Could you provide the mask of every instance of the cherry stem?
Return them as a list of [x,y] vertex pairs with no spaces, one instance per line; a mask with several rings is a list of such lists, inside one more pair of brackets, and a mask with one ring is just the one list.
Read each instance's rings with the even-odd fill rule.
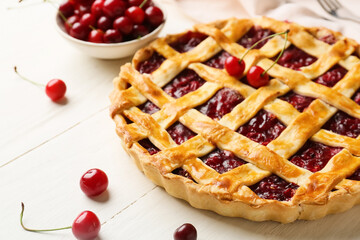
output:
[[249,52],[251,50],[255,47],[260,43],[270,38],[274,37],[278,35],[286,34],[290,31],[288,30],[285,31],[280,33],[278,33],[272,34],[258,41],[249,48],[246,51],[242,57],[239,61],[239,64]]
[[73,228],[70,226],[61,228],[49,229],[31,229],[24,226],[23,221],[24,206],[24,204],[25,203],[21,202],[22,212],[21,210],[20,219],[20,223],[23,229],[27,231],[34,232],[38,232],[53,231],[69,229]]
[[280,53],[276,59],[270,67],[265,71],[260,75],[263,76],[278,62],[278,61],[283,54],[283,53],[285,50],[288,38],[288,34],[290,30],[287,30],[284,32],[285,36],[285,40],[284,45]]
[[91,28],[93,30],[97,30],[94,26],[90,25],[89,24],[89,28]]
[[45,85],[31,80],[25,77],[19,73],[16,66],[14,66],[14,70],[17,75],[24,80],[29,82],[37,86],[45,87]]
[[141,8],[146,4],[148,0],[144,0],[139,6],[139,8]]

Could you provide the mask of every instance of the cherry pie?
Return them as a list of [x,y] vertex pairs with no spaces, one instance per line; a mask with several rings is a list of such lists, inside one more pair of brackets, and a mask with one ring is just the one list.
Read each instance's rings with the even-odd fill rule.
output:
[[[184,199],[197,208],[213,210],[221,215],[246,218],[257,221],[273,220],[286,223],[301,219],[317,219],[329,214],[345,211],[360,202],[360,125],[360,61],[358,57],[358,44],[336,32],[323,28],[306,28],[294,23],[284,22],[263,17],[258,19],[230,19],[209,24],[195,25],[192,31],[158,39],[136,53],[131,63],[122,66],[120,74],[114,81],[114,89],[111,95],[111,115],[116,124],[116,129],[124,147],[145,175],[172,195]],[[225,59],[231,55],[241,58],[249,47],[259,40],[274,33],[283,32],[290,29],[285,51],[277,63],[268,73],[271,79],[268,85],[256,89],[247,84],[246,75],[250,67],[256,65],[268,70],[285,44],[284,36],[279,35],[262,42],[249,52],[244,59],[247,66],[242,77],[236,78],[229,75],[224,68]]]

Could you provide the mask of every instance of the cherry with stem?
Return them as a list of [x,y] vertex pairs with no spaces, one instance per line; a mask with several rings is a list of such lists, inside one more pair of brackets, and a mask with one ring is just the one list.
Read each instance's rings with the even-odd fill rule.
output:
[[44,232],[64,230],[68,229],[72,229],[72,231],[74,235],[77,239],[84,240],[94,239],[98,236],[101,226],[100,222],[98,218],[93,212],[89,211],[84,211],[80,213],[71,226],[64,227],[60,228],[44,229],[32,229],[25,226],[23,222],[24,209],[25,209],[24,203],[22,201],[21,205],[22,209],[20,215],[20,224],[23,229],[27,231],[34,232]]
[[36,82],[20,74],[16,66],[14,66],[14,70],[17,75],[24,80],[30,83],[39,87],[44,87],[47,95],[51,100],[55,102],[61,99],[65,96],[66,90],[66,84],[60,79],[53,79],[49,81],[46,85]]
[[284,45],[282,49],[277,58],[267,70],[264,70],[262,67],[258,66],[252,66],[249,70],[248,74],[247,75],[247,80],[250,85],[256,88],[258,88],[267,85],[269,82],[269,77],[267,73],[278,61],[282,55],[285,50],[288,38],[289,29],[285,31],[280,33],[274,34],[273,35],[273,36],[283,34],[285,35],[285,40]]
[[243,56],[239,60],[237,57],[231,56],[226,59],[225,64],[225,68],[229,75],[237,77],[240,77],[243,73],[245,69],[245,64],[244,60],[243,60],[248,53],[259,44],[264,41],[275,36],[285,34],[287,40],[287,35],[289,31],[289,30],[279,33],[276,33],[268,36],[258,41],[249,48],[246,51]]

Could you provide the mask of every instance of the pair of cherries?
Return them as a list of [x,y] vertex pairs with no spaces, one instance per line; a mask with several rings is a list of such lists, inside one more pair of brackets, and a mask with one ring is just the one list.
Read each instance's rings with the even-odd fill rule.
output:
[[[57,231],[57,230],[72,229],[73,234],[77,239],[84,240],[88,240],[96,238],[98,236],[101,226],[101,224],[96,214],[90,211],[84,211],[79,214],[75,219],[72,225],[67,227],[52,229],[44,229],[42,230],[30,229],[24,226],[22,219],[23,219],[24,205],[25,204],[21,203],[22,209],[20,217],[20,221],[21,225],[25,230],[34,232]],[[106,190],[108,186],[108,178],[106,174],[102,170],[94,168],[89,170],[81,177],[80,184],[81,189],[87,196],[92,197],[98,196]]]
[[287,41],[289,30],[287,31],[270,35],[260,40],[250,47],[244,54],[241,59],[237,58],[238,57],[232,56],[228,57],[225,61],[225,68],[229,75],[236,77],[241,77],[245,69],[245,65],[244,58],[248,52],[261,42],[273,37],[279,35],[285,34],[285,39],[284,46],[277,58],[274,62],[266,71],[261,67],[256,65],[251,67],[248,72],[246,77],[249,84],[254,87],[257,88],[265,86],[269,83],[269,77],[267,73],[277,62],[282,55],[285,49]]

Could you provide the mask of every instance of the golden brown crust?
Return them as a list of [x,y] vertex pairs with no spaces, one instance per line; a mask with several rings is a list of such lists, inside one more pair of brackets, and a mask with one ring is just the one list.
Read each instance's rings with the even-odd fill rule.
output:
[[[114,89],[110,97],[111,101],[110,113],[116,124],[116,129],[124,148],[135,161],[140,170],[155,183],[165,188],[168,193],[176,197],[184,199],[197,208],[212,210],[222,215],[234,217],[242,217],[256,221],[272,220],[286,223],[301,219],[317,219],[329,214],[345,211],[360,202],[360,182],[345,179],[357,170],[360,164],[360,140],[339,135],[320,128],[339,109],[354,117],[360,118],[360,107],[350,98],[360,86],[360,60],[351,54],[359,49],[358,44],[336,32],[323,28],[306,28],[293,23],[282,22],[263,17],[258,19],[237,19],[233,18],[212,23],[195,25],[194,30],[210,36],[189,52],[179,53],[168,45],[183,34],[171,35],[157,40],[136,53],[132,62],[121,67],[120,75],[114,79]],[[201,63],[209,59],[223,49],[240,59],[246,50],[236,42],[255,24],[277,33],[290,29],[289,42],[319,59],[314,63],[298,72],[276,64],[268,73],[273,78],[267,86],[255,89],[228,75],[225,71],[209,67]],[[248,121],[261,109],[271,112],[287,127],[279,136],[265,147],[235,132],[237,128]],[[314,173],[294,165],[287,159],[299,150],[308,139],[344,149],[334,156],[321,171]],[[214,120],[193,109],[208,100],[222,87],[233,88],[246,99],[221,119]],[[289,201],[266,200],[259,197],[248,187],[271,175],[276,174],[287,181],[297,183],[299,187],[294,197]],[[170,97],[161,88],[185,68],[193,70],[207,82],[197,90],[177,99]],[[215,147],[231,151],[238,157],[244,159],[248,163],[222,174],[204,164],[199,158],[211,152]],[[271,39],[259,50],[251,50],[244,60],[246,64],[245,75],[251,66],[256,64],[266,69],[273,63],[270,59],[279,53],[284,44],[284,40],[280,35]],[[331,68],[337,63],[349,71],[333,88],[329,88],[311,81]],[[198,135],[180,145],[176,144],[165,129],[177,121],[181,122]],[[277,98],[291,91],[317,99],[301,114],[290,104]],[[136,69],[140,63],[151,57],[155,50],[167,59],[151,74],[140,74]],[[142,112],[136,107],[149,100],[159,106],[161,110],[151,115]],[[138,142],[146,137],[161,151],[151,156]],[[194,181],[171,173],[180,167],[188,171]],[[316,39],[331,34],[338,40],[333,46]],[[127,124],[125,118],[130,119],[133,123]]]

